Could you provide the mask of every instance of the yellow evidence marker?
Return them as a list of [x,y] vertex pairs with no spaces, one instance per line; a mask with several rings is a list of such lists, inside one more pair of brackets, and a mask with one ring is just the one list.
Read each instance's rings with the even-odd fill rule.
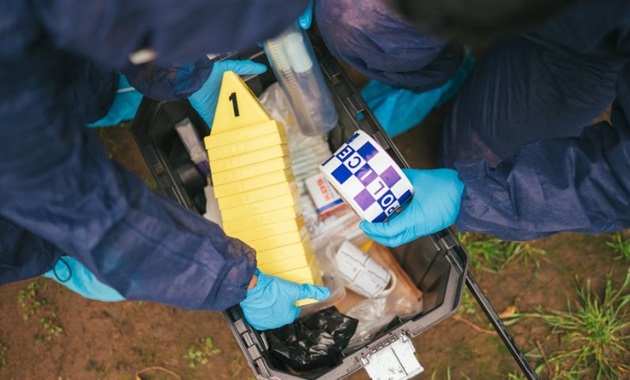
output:
[[[305,225],[303,216],[296,219],[291,219],[271,224],[261,225],[252,229],[240,231],[234,234],[244,241],[253,241],[294,231],[298,230]],[[230,232],[224,231],[228,234]]]
[[286,220],[295,219],[296,215],[295,206],[287,206],[265,214],[251,215],[246,216],[240,219],[228,220],[222,222],[224,230],[230,235],[236,237],[238,232],[249,229],[256,228],[262,225],[280,222]]
[[[259,265],[272,265],[275,263],[282,261],[289,261],[296,256],[300,256],[306,259],[304,264],[296,266],[296,268],[306,265],[314,254],[310,242],[309,236],[307,235],[302,242],[297,243],[276,248],[269,250],[257,252],[257,261]],[[275,271],[273,272],[284,272],[286,269]]]
[[[287,143],[287,136],[283,125],[275,120],[271,120],[261,124],[255,125],[245,128],[214,134],[214,128],[210,135],[203,138],[207,148],[211,149],[218,148],[235,150],[242,141],[259,138],[265,138],[271,136],[278,136],[282,138],[283,143]],[[210,158],[213,154],[209,154]]]
[[287,144],[281,144],[280,145],[276,145],[233,156],[220,159],[213,160],[213,172],[220,172],[255,164],[256,163],[262,160],[268,160],[281,157],[289,156],[290,152]]
[[232,71],[228,71],[223,74],[222,82],[212,127],[212,134],[217,134],[225,132],[230,132],[243,127],[249,127],[273,120],[267,111],[241,77]]
[[262,214],[269,213],[287,206],[293,206],[294,212],[292,219],[297,219],[301,214],[301,202],[298,191],[282,194],[279,196],[256,202],[247,203],[237,207],[226,209],[221,209],[222,221],[229,221],[237,219],[245,219],[251,216]]
[[262,239],[252,240],[242,239],[245,243],[249,245],[257,251],[262,251],[269,250],[291,244],[296,243],[302,242],[307,233],[305,226],[300,229],[289,232],[267,237]]
[[240,206],[250,203],[266,200],[284,194],[298,191],[297,183],[294,180],[289,182],[282,182],[254,190],[241,192],[219,198],[219,207],[222,209],[227,209]]
[[283,257],[279,260],[274,261],[274,257],[270,255],[271,256],[265,257],[269,252],[273,252],[274,250],[269,251],[257,252],[257,261],[259,269],[266,273],[274,275],[280,273],[293,269],[308,266],[311,260],[315,256],[311,249],[306,249],[306,252],[299,254],[294,251],[300,252],[300,248],[295,246],[303,246],[303,243],[296,243],[296,244],[275,249],[278,250],[288,247],[293,248],[293,251],[287,256]]
[[[251,152],[268,147],[276,146],[285,144],[285,136],[281,133],[272,133],[240,140],[238,144],[228,144],[220,146],[214,146],[208,149],[209,160],[213,162],[218,160]],[[205,146],[212,146],[210,139],[209,138]],[[285,128],[281,125],[278,126],[283,128],[280,131],[276,130],[276,132],[283,132]],[[222,134],[221,138],[226,134]],[[218,137],[218,135],[213,137]]]
[[[226,72],[223,78],[211,134],[204,139],[211,168],[214,191],[217,198],[224,230],[229,235],[245,242],[257,251],[258,266],[264,272],[287,280],[320,285],[323,283],[316,258],[311,247],[301,209],[301,200],[292,167],[287,135],[283,125],[271,117],[243,80],[233,72]],[[310,300],[299,300],[304,304],[314,301]]]
[[295,178],[291,169],[287,168],[282,171],[277,171],[249,178],[235,182],[221,184],[213,181],[214,190],[215,196],[219,198],[237,194],[256,189],[263,189],[268,186],[280,183],[295,181]]

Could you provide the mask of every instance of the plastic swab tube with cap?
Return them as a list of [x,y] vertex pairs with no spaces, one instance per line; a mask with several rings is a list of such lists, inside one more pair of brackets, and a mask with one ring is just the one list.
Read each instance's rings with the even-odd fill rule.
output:
[[288,28],[276,38],[265,41],[264,48],[276,77],[280,85],[290,102],[302,133],[309,136],[315,136],[327,133],[337,125],[338,115],[309,41],[304,31],[296,23]]

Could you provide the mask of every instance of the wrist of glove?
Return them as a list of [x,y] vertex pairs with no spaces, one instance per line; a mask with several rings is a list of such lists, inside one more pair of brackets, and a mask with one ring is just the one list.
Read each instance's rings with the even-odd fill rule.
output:
[[86,298],[106,302],[114,302],[126,300],[119,292],[107,285],[99,281],[96,276],[78,261],[72,257],[64,256],[58,260],[53,268],[44,274],[44,277],[54,280],[72,291]]
[[324,287],[308,284],[299,284],[281,279],[277,277],[265,274],[257,270],[256,273],[258,277],[256,284],[252,289],[248,290],[246,298],[240,304],[244,314],[245,318],[251,326],[260,331],[278,328],[287,324],[291,323],[299,316],[300,308],[295,306],[295,302],[302,299],[310,298],[321,300],[328,298],[330,295],[330,291]]
[[366,221],[361,221],[360,226],[367,236],[378,243],[391,247],[395,247],[409,242],[423,236],[439,231],[452,225],[458,217],[461,203],[461,199],[464,189],[464,183],[459,179],[456,171],[449,169],[421,170],[415,169],[402,169],[414,187],[414,197],[401,213],[393,217],[390,221],[383,223],[370,223]]
[[248,75],[261,74],[265,72],[268,68],[263,64],[247,60],[227,60],[223,61],[219,61],[215,63],[208,78],[201,88],[192,94],[188,99],[191,105],[204,120],[211,129],[213,121],[223,78],[223,74],[227,71],[232,71],[239,75]]

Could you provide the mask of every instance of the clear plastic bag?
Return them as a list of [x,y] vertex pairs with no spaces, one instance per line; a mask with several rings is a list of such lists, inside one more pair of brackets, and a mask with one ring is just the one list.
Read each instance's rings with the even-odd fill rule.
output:
[[[356,332],[348,346],[352,348],[363,345],[368,342],[388,325],[395,317],[406,318],[417,315],[423,310],[422,293],[413,283],[406,273],[402,269],[387,248],[372,242],[363,235],[354,239],[351,243],[360,247],[374,260],[388,269],[395,278],[394,286],[385,297],[369,298],[363,297],[348,289],[343,300],[336,305],[342,313],[357,319],[359,323]],[[335,237],[330,240],[325,250],[325,254],[329,263],[335,263],[334,257],[341,246],[346,240],[342,237]]]

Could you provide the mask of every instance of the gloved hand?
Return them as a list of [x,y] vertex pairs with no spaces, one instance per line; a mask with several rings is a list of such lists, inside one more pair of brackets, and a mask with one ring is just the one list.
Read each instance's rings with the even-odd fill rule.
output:
[[191,95],[188,99],[191,105],[204,120],[211,129],[215,113],[222,81],[223,75],[226,71],[232,71],[239,75],[263,74],[268,68],[263,64],[247,60],[225,60],[216,62],[213,67],[210,75],[201,88]]
[[370,80],[361,91],[361,95],[373,112],[375,116],[389,137],[393,138],[409,130],[422,122],[430,112],[453,98],[458,92],[474,65],[475,61],[472,55],[468,54],[457,72],[454,76],[439,87],[426,91],[418,93],[407,89],[395,87],[375,80]]
[[464,184],[459,179],[456,171],[449,169],[421,170],[417,169],[403,169],[403,171],[413,185],[415,193],[411,201],[401,213],[393,217],[390,221],[383,223],[371,223],[364,221],[360,222],[360,227],[370,239],[387,246],[395,247],[448,227],[454,223],[459,213]]
[[304,12],[303,13],[298,19],[298,23],[301,28],[305,30],[309,29],[312,23],[312,9],[313,5],[312,1],[311,1]]
[[86,298],[96,300],[107,302],[115,302],[125,300],[123,296],[114,289],[100,282],[92,273],[73,257],[64,256],[55,263],[55,267],[43,275],[55,281]]
[[89,127],[98,127],[115,126],[124,121],[132,120],[134,118],[142,98],[142,94],[132,87],[125,76],[119,73],[119,78],[118,89],[112,104],[107,114],[103,118],[86,125]]
[[268,275],[256,270],[258,277],[256,285],[248,291],[245,299],[240,304],[244,314],[245,318],[251,326],[260,331],[277,328],[293,322],[299,316],[300,308],[295,306],[295,302],[302,299],[310,298],[321,300],[328,298],[330,296],[330,292],[327,288],[308,284],[302,285],[284,280],[274,276]]

